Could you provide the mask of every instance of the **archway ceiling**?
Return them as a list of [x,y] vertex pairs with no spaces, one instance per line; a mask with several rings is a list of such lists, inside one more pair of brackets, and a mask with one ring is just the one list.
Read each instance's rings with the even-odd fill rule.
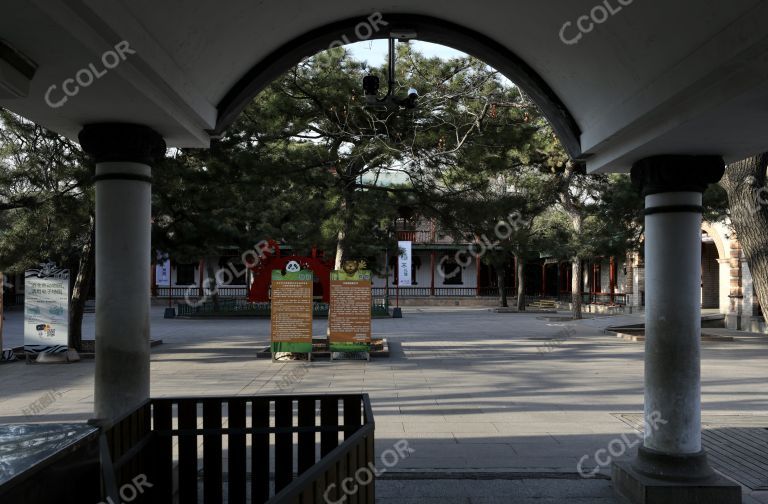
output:
[[[634,161],[653,154],[717,154],[733,160],[768,149],[768,135],[763,132],[768,120],[768,0],[678,0],[674,2],[617,0],[426,1],[386,2],[365,0],[324,2],[299,0],[289,2],[242,0],[215,2],[196,0],[4,0],[0,13],[0,37],[39,65],[26,98],[0,98],[0,105],[75,139],[83,124],[110,121],[142,123],[157,129],[172,146],[207,146],[211,133],[222,129],[230,119],[233,93],[246,84],[297,61],[286,47],[296,48],[306,34],[339,22],[382,12],[385,22],[388,15],[416,15],[455,24],[467,32],[460,34],[447,31],[431,38],[480,56],[484,49],[466,45],[474,30],[514,57],[544,86],[542,108],[561,111],[560,135],[575,157],[585,160],[590,171],[625,171]],[[45,92],[94,62],[98,67],[102,54],[124,39],[137,52],[58,108],[47,106]],[[564,44],[559,34],[563,24],[591,11],[597,4],[620,10],[573,45]],[[579,30],[572,25],[565,35],[575,37]]]

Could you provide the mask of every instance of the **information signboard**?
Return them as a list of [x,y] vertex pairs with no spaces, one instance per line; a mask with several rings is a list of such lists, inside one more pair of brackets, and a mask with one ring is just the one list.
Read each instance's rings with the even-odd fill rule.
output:
[[412,280],[411,276],[412,266],[412,241],[399,241],[398,244],[399,251],[398,264],[398,279],[397,286],[412,286]]
[[163,260],[158,260],[158,262],[155,266],[155,284],[159,286],[168,286],[170,282],[171,268],[170,259]]
[[313,285],[313,272],[309,270],[287,271],[284,275],[281,270],[273,270],[271,280],[271,335],[272,355],[281,352],[312,353],[312,349]]
[[345,270],[336,270],[331,273],[330,307],[329,314],[329,346],[331,352],[369,352],[371,340],[371,307],[372,303],[371,280],[371,272],[367,270],[359,270],[351,271],[345,267]]
[[33,269],[25,271],[24,330],[24,347],[26,352],[37,354],[42,352],[51,353],[67,352],[68,342],[69,311],[68,307],[69,295],[69,270],[56,268],[53,263],[41,264],[41,269]]

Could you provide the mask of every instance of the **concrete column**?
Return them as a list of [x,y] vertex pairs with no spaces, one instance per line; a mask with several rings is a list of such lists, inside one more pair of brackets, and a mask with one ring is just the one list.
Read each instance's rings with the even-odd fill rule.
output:
[[681,454],[698,453],[701,449],[700,422],[700,319],[701,212],[702,196],[699,192],[672,192],[646,195],[645,237],[646,282],[645,415],[649,419],[653,415],[664,420],[656,429],[646,429],[644,447],[668,453]]
[[721,158],[706,156],[660,156],[639,161],[632,169],[632,181],[642,189],[645,200],[645,283],[646,300],[645,315],[645,426],[644,441],[633,463],[614,463],[613,478],[617,491],[632,502],[675,502],[679,504],[698,502],[740,502],[740,488],[724,481],[711,470],[701,443],[700,357],[701,325],[700,290],[702,194],[708,184],[716,182],[723,174],[724,164]]
[[95,418],[108,420],[116,418],[129,411],[148,398],[150,389],[149,362],[149,339],[150,277],[147,273],[151,262],[151,164],[153,159],[164,155],[165,145],[160,135],[146,127],[122,124],[99,124],[86,126],[80,134],[80,142],[84,150],[95,158],[96,216],[95,266],[96,280],[96,358],[95,381]]

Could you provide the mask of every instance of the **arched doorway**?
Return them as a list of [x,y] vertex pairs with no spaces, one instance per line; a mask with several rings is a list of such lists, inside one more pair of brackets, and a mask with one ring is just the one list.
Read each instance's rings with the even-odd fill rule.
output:
[[[559,139],[563,147],[574,161],[586,161],[579,139],[582,132],[572,113],[546,81],[521,57],[496,41],[470,28],[432,16],[415,14],[387,13],[385,18],[378,12],[366,17],[351,18],[321,26],[287,42],[249,69],[229,90],[217,104],[218,115],[216,125],[211,132],[214,136],[222,134],[234,121],[252,99],[269,84],[309,55],[315,54],[331,47],[369,39],[399,38],[397,34],[408,33],[403,39],[430,42],[459,50],[480,59],[504,75],[530,97],[537,105]],[[361,37],[360,27],[365,27],[365,37]]]
[[720,304],[719,257],[718,250],[713,240],[706,232],[702,232],[702,239],[701,268],[701,305],[702,309],[720,309]]
[[[722,263],[728,259],[722,236],[718,229],[712,224],[704,222],[701,228],[702,243],[701,256],[701,309],[722,309],[727,308],[727,304],[721,303],[721,298],[729,294],[728,276],[725,277],[725,283],[721,282],[721,271]],[[721,288],[726,292],[721,296]]]

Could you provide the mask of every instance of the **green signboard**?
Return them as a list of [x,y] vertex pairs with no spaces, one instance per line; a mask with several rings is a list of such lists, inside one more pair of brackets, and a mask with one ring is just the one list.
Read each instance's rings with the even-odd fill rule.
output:
[[354,261],[350,261],[344,265],[344,270],[336,270],[331,273],[331,284],[329,318],[329,347],[331,352],[370,352],[371,338],[371,307],[372,303],[371,280],[371,272],[367,270],[357,269],[348,265]]
[[308,270],[289,271],[284,274],[279,270],[274,270],[272,274],[271,291],[271,343],[273,356],[279,352],[312,353],[313,290],[313,272]]

